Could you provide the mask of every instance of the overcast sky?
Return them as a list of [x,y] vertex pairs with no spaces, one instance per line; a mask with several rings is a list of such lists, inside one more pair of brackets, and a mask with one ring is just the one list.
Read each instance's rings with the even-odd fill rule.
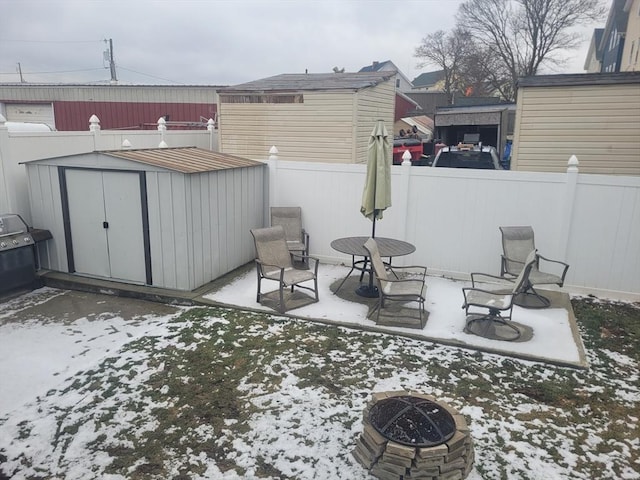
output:
[[[425,36],[438,30],[450,31],[454,26],[456,11],[462,0],[129,0],[0,0],[0,82],[19,82],[18,62],[25,82],[65,82],[82,83],[108,81],[111,76],[102,55],[106,48],[105,39],[112,39],[118,81],[122,83],[232,85],[284,73],[327,73],[335,66],[356,72],[373,61],[391,60],[411,80],[421,73],[438,69],[434,67],[417,68],[414,50]],[[568,54],[562,70],[540,73],[581,73],[593,27],[604,27],[606,17],[602,22],[580,29],[584,39],[582,49]]]

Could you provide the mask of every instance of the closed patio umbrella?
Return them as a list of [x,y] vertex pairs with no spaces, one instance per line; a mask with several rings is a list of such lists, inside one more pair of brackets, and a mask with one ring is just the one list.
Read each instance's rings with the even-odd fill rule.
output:
[[367,168],[366,179],[362,198],[361,213],[372,220],[372,237],[375,238],[375,226],[376,220],[382,218],[384,210],[391,206],[391,191],[390,184],[391,160],[392,156],[391,149],[391,144],[387,130],[382,120],[378,120],[371,134],[368,145],[367,160]]
[[[366,179],[362,198],[361,213],[372,220],[372,238],[375,238],[375,230],[376,220],[382,218],[384,210],[391,206],[391,163],[392,155],[391,144],[387,130],[382,120],[378,120],[371,134],[368,145]],[[378,297],[378,290],[373,284],[373,273],[369,272],[369,285],[363,285],[356,290],[357,294],[367,297]]]

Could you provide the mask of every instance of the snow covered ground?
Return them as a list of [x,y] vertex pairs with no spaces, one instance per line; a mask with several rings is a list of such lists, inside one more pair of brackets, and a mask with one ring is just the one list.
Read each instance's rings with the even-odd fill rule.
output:
[[[640,479],[638,431],[639,365],[633,358],[612,351],[588,352],[590,370],[575,370],[440,345],[431,342],[309,323],[273,315],[203,307],[164,307],[129,299],[122,300],[138,313],[128,316],[111,305],[109,296],[96,295],[83,299],[103,306],[98,314],[86,314],[77,293],[45,288],[0,305],[0,471],[15,480],[38,478],[84,479],[171,478],[214,479],[292,478],[366,480],[369,475],[349,454],[361,429],[360,418],[372,392],[394,390],[421,391],[446,401],[468,418],[476,447],[476,466],[468,479]],[[534,339],[526,346],[510,342],[510,348],[527,348],[526,353],[574,360],[577,348],[566,326],[566,312],[547,310],[548,318],[538,312],[518,310],[513,317],[549,334],[544,342]],[[424,335],[453,339],[462,334],[461,284],[430,277],[428,309],[431,313]],[[345,303],[328,291],[328,285],[340,270],[322,280],[321,302],[296,311],[302,316],[336,319],[346,323],[367,324],[365,306]],[[256,307],[254,271],[212,295],[218,301]],[[600,397],[616,404],[616,410],[598,411]],[[70,307],[62,316],[54,305],[63,300]]]

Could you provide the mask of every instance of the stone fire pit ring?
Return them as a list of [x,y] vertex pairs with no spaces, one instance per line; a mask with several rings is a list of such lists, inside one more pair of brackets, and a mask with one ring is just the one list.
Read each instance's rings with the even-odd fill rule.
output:
[[363,413],[363,430],[352,453],[355,459],[374,476],[382,480],[428,479],[433,480],[461,480],[466,478],[472,470],[474,459],[473,442],[464,416],[450,406],[432,396],[404,391],[375,392]]

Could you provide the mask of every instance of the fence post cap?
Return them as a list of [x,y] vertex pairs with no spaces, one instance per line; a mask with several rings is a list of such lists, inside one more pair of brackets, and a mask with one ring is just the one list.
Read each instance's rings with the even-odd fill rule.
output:
[[567,172],[577,172],[578,170],[579,162],[576,156],[572,155],[569,159],[567,165]]
[[100,130],[100,120],[94,113],[89,119],[89,130],[92,131],[96,131]]

